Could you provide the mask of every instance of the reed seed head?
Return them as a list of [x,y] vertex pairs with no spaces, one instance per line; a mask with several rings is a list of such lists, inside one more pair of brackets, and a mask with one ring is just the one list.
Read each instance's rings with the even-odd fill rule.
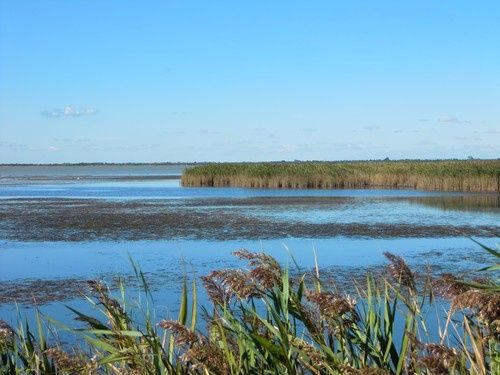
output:
[[455,276],[449,273],[446,273],[441,275],[438,279],[433,282],[433,285],[438,294],[446,298],[452,299],[466,292],[469,288],[465,285]]
[[476,290],[469,290],[459,295],[453,300],[452,307],[454,309],[469,309],[475,311],[481,320],[488,325],[492,325],[499,326],[500,318],[500,293],[491,293],[486,291]]
[[299,350],[299,356],[301,361],[305,363],[307,367],[311,366],[315,369],[323,369],[326,364],[326,359],[323,353],[311,344],[304,340],[296,337],[292,341],[292,345]]
[[249,275],[253,278],[255,283],[260,285],[263,289],[269,289],[277,285],[279,285],[282,279],[282,271],[280,266],[274,258],[264,253],[254,253],[244,249],[240,249],[233,253],[236,257],[243,260],[247,260],[251,268]]
[[266,326],[258,317],[249,315],[245,315],[242,317],[242,321],[246,323],[250,326],[250,330],[265,338],[269,340],[273,340],[273,335]]
[[205,289],[210,299],[215,305],[219,305],[223,306],[227,304],[230,300],[230,296],[225,292],[224,288],[215,281],[211,276],[212,275],[209,275],[201,277]]
[[258,266],[250,271],[250,275],[264,290],[273,288],[276,284],[277,286],[281,280],[281,274],[277,273],[275,269],[265,266]]
[[234,252],[233,253],[237,258],[248,261],[251,267],[256,267],[260,266],[265,265],[271,268],[282,271],[279,265],[275,259],[269,255],[264,253],[257,253],[251,252],[245,249],[241,249]]
[[102,281],[98,280],[88,280],[87,283],[90,288],[92,292],[100,294],[106,293],[108,292],[108,288],[107,287]]
[[260,294],[250,274],[241,270],[224,269],[226,270],[222,270],[212,271],[209,275],[202,277],[207,293],[213,301],[220,305],[229,302],[232,298],[237,297],[241,299],[248,299],[259,296]]
[[224,375],[230,374],[230,368],[227,362],[224,354],[221,349],[205,340],[203,340],[194,345],[181,355],[181,361],[185,364],[189,364],[190,366],[195,372],[199,370],[205,373],[212,373]]
[[450,373],[449,370],[454,367],[458,364],[460,359],[457,351],[446,346],[437,344],[431,344],[423,344],[423,348],[426,353],[427,354],[418,359],[418,363],[432,374],[441,375],[445,375]]
[[356,300],[348,295],[342,296],[342,295],[329,292],[323,292],[311,291],[307,293],[307,299],[315,304],[319,309],[321,315],[325,318],[330,319],[338,317],[347,314],[355,315]]
[[341,364],[340,367],[340,373],[346,375],[389,375],[390,373],[389,371],[384,369],[378,368],[372,368],[368,367],[357,369],[348,364]]
[[59,370],[67,372],[74,374],[80,373],[80,371],[86,364],[79,358],[73,355],[70,355],[64,351],[58,348],[49,348],[44,351],[44,353],[47,357],[51,358]]
[[384,256],[388,259],[390,263],[387,267],[389,273],[396,281],[402,285],[407,287],[410,291],[415,291],[415,278],[413,273],[410,269],[406,263],[403,258],[388,252],[384,252]]
[[192,331],[182,324],[176,321],[170,320],[164,320],[157,324],[159,326],[165,330],[170,331],[174,335],[175,339],[175,343],[180,346],[189,346],[196,342],[198,339],[197,335]]
[[14,331],[10,325],[6,322],[0,319],[0,345],[9,345],[12,343],[14,336]]
[[243,299],[248,299],[259,295],[256,286],[251,277],[248,273],[241,270],[224,270],[220,271],[215,271],[212,273],[213,277],[219,279],[229,292],[234,294]]

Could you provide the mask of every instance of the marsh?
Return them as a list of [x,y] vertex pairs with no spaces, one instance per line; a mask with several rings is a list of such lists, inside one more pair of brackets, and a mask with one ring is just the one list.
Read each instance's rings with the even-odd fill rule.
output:
[[179,185],[183,166],[174,165],[112,166],[90,166],[2,167],[0,191],[0,268],[1,311],[3,317],[16,318],[16,300],[26,312],[35,305],[65,320],[68,314],[55,301],[79,305],[83,299],[82,287],[86,280],[98,278],[112,281],[121,278],[131,282],[130,257],[138,263],[151,280],[160,304],[173,315],[183,274],[202,276],[217,268],[241,266],[230,254],[237,249],[264,250],[285,264],[291,254],[304,267],[313,267],[313,250],[317,255],[325,274],[350,275],[379,267],[383,261],[382,252],[389,250],[404,256],[410,264],[425,267],[431,264],[436,272],[451,270],[466,273],[481,267],[485,254],[467,237],[474,236],[493,246],[499,234],[500,204],[498,194],[445,193],[410,190],[314,190],[297,190],[230,188],[189,188]]

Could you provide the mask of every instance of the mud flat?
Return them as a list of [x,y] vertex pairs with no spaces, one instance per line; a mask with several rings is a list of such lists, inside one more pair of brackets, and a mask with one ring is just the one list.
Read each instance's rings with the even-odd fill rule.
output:
[[[418,238],[474,236],[495,237],[500,235],[499,226],[489,223],[482,225],[469,225],[465,223],[449,224],[403,223],[371,222],[308,222],[300,219],[290,220],[256,215],[236,207],[230,210],[225,207],[212,206],[196,207],[196,203],[188,201],[184,203],[174,200],[143,200],[111,201],[87,199],[73,199],[23,198],[0,200],[0,234],[3,239],[14,241],[80,241],[103,240],[148,240],[171,239],[225,240],[240,239],[268,239],[294,237],[313,238],[322,238],[340,236],[376,238],[407,237]],[[315,199],[316,202],[329,202],[330,207],[342,201],[338,199],[328,200]],[[266,197],[266,207],[270,207],[273,200]],[[300,203],[301,199],[292,199],[290,205]],[[275,204],[284,204],[282,198],[277,198]]]

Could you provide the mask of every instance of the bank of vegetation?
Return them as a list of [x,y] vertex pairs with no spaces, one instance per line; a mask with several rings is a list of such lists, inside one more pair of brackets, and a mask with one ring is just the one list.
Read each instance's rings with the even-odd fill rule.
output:
[[[34,328],[25,323],[15,328],[0,320],[0,374],[310,374],[498,374],[500,370],[500,286],[497,279],[485,278],[474,281],[465,281],[447,273],[435,278],[410,269],[403,259],[393,254],[386,254],[388,262],[386,274],[367,277],[365,285],[356,284],[357,293],[353,295],[327,286],[322,282],[318,268],[311,272],[291,274],[268,255],[240,250],[234,254],[249,263],[248,269],[222,269],[201,277],[212,305],[199,308],[195,281],[189,289],[185,280],[181,297],[178,319],[156,319],[151,294],[142,273],[136,269],[136,275],[142,282],[144,292],[141,304],[127,300],[125,290],[115,295],[100,281],[89,282],[91,293],[87,300],[94,306],[97,315],[89,316],[73,309],[79,328],[66,327],[39,314]],[[65,330],[78,336],[80,344],[71,348],[57,341],[60,330]],[[429,310],[438,294],[449,302],[439,302],[436,311]],[[437,314],[438,326],[428,326],[428,317]],[[499,263],[486,269],[498,278]],[[499,260],[500,254],[495,249],[483,247]]]
[[221,187],[279,188],[318,189],[367,188],[394,188],[451,191],[486,192],[500,192],[500,159],[495,160],[448,160],[426,161],[409,160],[399,161],[328,162],[282,162],[248,163],[211,163],[188,168],[184,171],[181,181],[183,186],[196,187],[204,186]]

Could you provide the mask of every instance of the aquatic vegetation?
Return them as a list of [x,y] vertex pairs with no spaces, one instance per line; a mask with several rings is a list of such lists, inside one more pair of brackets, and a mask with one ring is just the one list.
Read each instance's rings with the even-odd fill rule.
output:
[[347,188],[406,188],[428,190],[490,192],[500,192],[500,160],[447,160],[425,161],[412,160],[390,161],[336,162],[303,162],[247,163],[211,163],[187,168],[182,175],[181,181],[183,186],[222,186],[268,188],[309,188],[324,189]]
[[[444,221],[440,223],[412,222],[385,222],[382,217],[378,223],[337,221],[314,223],[299,220],[299,216],[295,215],[294,220],[285,220],[277,218],[253,215],[248,210],[238,209],[239,204],[254,204],[252,199],[233,200],[222,207],[213,206],[211,201],[182,203],[165,200],[133,200],[121,202],[85,199],[66,199],[23,198],[0,200],[0,234],[2,238],[14,241],[65,241],[171,239],[209,239],[220,240],[243,239],[264,239],[290,237],[321,238],[340,236],[379,238],[401,237],[416,238],[471,236],[496,237],[500,231],[496,222],[492,221],[476,224],[463,219],[454,224]],[[286,198],[270,198],[257,200],[266,210],[277,202],[288,209],[292,205],[300,203],[300,198]],[[301,199],[308,205],[324,204],[327,208],[339,203],[337,199],[331,200],[325,198],[314,201]],[[387,205],[387,211],[391,212],[391,206]],[[227,206],[235,203],[234,207]]]
[[[215,271],[203,277],[202,281],[212,304],[199,308],[196,280],[189,289],[186,278],[183,283],[178,319],[164,319],[156,323],[152,297],[143,273],[134,265],[135,274],[142,286],[142,303],[136,306],[127,300],[123,285],[118,297],[109,291],[108,286],[98,281],[89,282],[90,294],[88,300],[95,308],[98,316],[90,316],[72,309],[77,319],[85,328],[70,328],[38,314],[36,332],[26,322],[15,329],[0,320],[0,373],[11,374],[39,373],[50,374],[102,373],[113,374],[412,374],[484,374],[500,372],[500,286],[497,278],[500,265],[496,263],[482,270],[485,276],[482,280],[465,281],[447,273],[435,279],[410,269],[402,257],[387,253],[387,274],[378,276],[368,275],[364,284],[358,283],[356,295],[329,288],[320,280],[318,267],[294,277],[267,254],[238,250],[235,256],[249,263],[246,269],[226,269]],[[426,309],[436,303],[437,295],[448,300],[442,307],[448,307],[437,332],[430,332],[426,319]],[[57,330],[68,330],[86,344],[68,348],[57,341]],[[494,249],[480,245],[499,262],[500,253]]]

